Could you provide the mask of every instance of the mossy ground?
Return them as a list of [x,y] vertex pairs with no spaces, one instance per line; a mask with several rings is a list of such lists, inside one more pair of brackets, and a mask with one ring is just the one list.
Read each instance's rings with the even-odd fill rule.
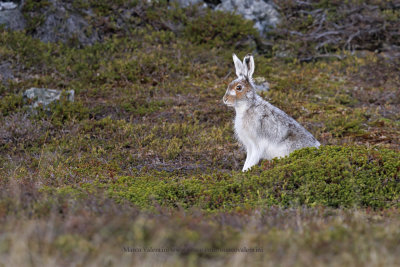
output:
[[[140,3],[141,17],[132,17],[135,28],[128,31],[107,28],[104,41],[93,46],[77,47],[67,44],[45,44],[21,32],[0,31],[0,61],[11,62],[15,78],[0,87],[0,175],[1,265],[33,263],[37,265],[56,263],[67,264],[72,261],[78,264],[117,265],[165,263],[169,265],[230,264],[310,265],[399,265],[400,215],[399,211],[400,181],[400,94],[399,63],[372,52],[365,52],[357,56],[344,51],[346,58],[301,63],[295,58],[281,58],[255,54],[256,76],[265,77],[271,84],[271,90],[260,94],[292,116],[308,129],[324,146],[320,149],[302,149],[283,159],[262,162],[248,173],[240,173],[246,154],[235,141],[232,128],[233,111],[221,103],[227,85],[234,75],[231,57],[233,51],[242,57],[257,46],[248,36],[259,38],[249,23],[229,14],[175,8],[167,9],[165,3],[145,5]],[[30,115],[23,105],[22,92],[31,86],[75,90],[76,102],[52,105],[51,111]],[[164,254],[124,253],[123,246],[138,247],[186,247],[186,252]],[[119,5],[130,5],[122,1],[114,6],[96,0],[94,22],[103,17],[111,21]],[[210,253],[195,251],[202,249],[245,247],[263,247],[263,253],[246,254]],[[212,21],[225,27],[206,30]],[[81,0],[80,5],[94,5]]]

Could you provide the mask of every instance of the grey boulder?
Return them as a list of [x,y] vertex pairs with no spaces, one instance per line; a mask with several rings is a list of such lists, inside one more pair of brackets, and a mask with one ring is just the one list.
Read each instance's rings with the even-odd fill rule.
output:
[[65,43],[75,38],[81,45],[89,45],[93,44],[99,40],[99,37],[97,31],[91,27],[86,19],[74,9],[70,3],[57,0],[50,0],[51,7],[45,11],[45,19],[42,25],[36,28],[36,31],[33,36],[44,42],[55,42],[60,41]]

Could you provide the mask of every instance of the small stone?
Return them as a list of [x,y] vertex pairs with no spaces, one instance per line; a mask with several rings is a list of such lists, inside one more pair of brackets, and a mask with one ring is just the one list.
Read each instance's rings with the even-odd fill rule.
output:
[[0,11],[4,10],[8,10],[15,9],[17,6],[18,5],[12,2],[0,2]]
[[[44,107],[55,101],[61,100],[60,99],[62,92],[61,90],[50,89],[42,88],[31,88],[27,90],[23,93],[24,102],[25,101],[28,105],[29,107],[34,108],[41,106]],[[73,102],[74,102],[74,90],[68,90],[70,91],[66,91],[66,92],[68,96],[68,101]]]
[[253,80],[257,90],[260,91],[268,91],[270,89],[270,85],[266,80],[264,77],[255,77]]

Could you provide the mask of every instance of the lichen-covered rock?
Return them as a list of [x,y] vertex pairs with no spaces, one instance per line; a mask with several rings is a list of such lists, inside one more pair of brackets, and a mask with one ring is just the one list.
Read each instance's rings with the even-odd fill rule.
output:
[[27,5],[26,1],[18,2],[0,2],[0,24],[12,30],[19,30],[26,29],[27,32],[45,42],[55,42],[59,41],[66,42],[76,39],[81,45],[93,44],[99,40],[97,32],[87,21],[81,14],[87,12],[84,10],[79,11],[73,8],[71,3],[55,0],[50,0],[46,2]]
[[[35,108],[41,106],[45,107],[46,106],[55,101],[60,100],[60,99],[62,92],[61,90],[50,89],[42,88],[31,88],[27,90],[26,90],[23,95],[25,103],[30,107]],[[67,99],[72,102],[74,101],[74,90],[70,90],[65,92],[69,95]]]
[[91,45],[101,40],[97,31],[87,20],[91,17],[89,9],[77,9],[70,1],[48,0],[49,1],[36,2],[33,4],[26,1],[21,4],[21,9],[26,20],[26,26],[25,28],[28,33],[44,42],[56,42],[60,41],[64,43],[71,43],[83,45]]
[[92,28],[83,16],[73,9],[71,5],[62,1],[52,0],[50,8],[46,10],[44,22],[35,30],[34,36],[45,42],[56,42],[58,41],[67,42],[75,38],[81,45],[88,45],[93,44],[99,40],[99,37],[95,29]]
[[264,36],[270,29],[275,27],[279,22],[279,14],[277,10],[273,1],[267,0],[203,0],[173,0],[178,4],[183,7],[187,7],[193,5],[199,5],[203,4],[203,6],[218,10],[231,12],[236,13],[242,16],[246,19],[254,21],[254,27]]

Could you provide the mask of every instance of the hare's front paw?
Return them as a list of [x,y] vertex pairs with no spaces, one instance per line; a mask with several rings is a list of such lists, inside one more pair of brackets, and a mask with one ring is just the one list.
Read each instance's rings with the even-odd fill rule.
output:
[[259,153],[255,150],[249,150],[247,154],[246,160],[243,167],[242,172],[245,172],[249,170],[255,165],[259,162],[260,158],[261,158]]
[[251,169],[251,166],[246,167],[245,165],[242,170],[242,172],[245,172]]
[[242,172],[244,172],[249,171],[252,167],[258,163],[258,160],[252,160],[254,161],[247,160],[246,161],[243,167]]

